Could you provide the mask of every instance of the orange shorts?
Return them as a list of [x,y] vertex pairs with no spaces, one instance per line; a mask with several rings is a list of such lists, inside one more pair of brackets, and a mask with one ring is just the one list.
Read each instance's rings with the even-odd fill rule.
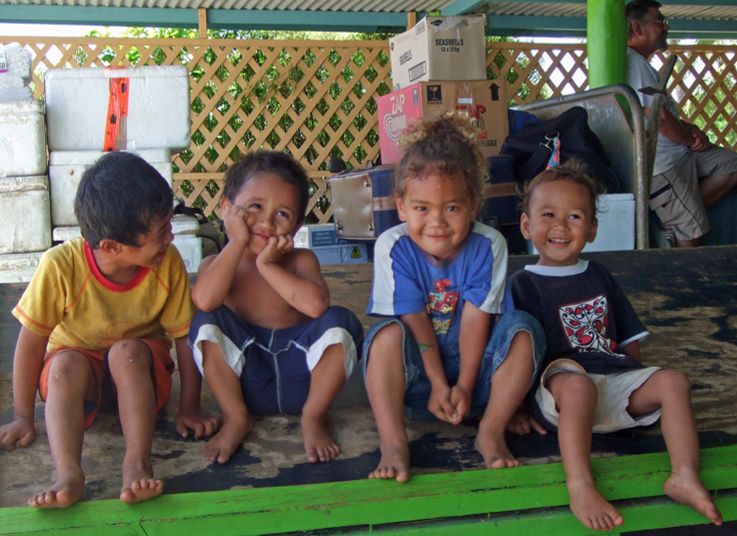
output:
[[[90,403],[86,401],[84,406],[85,414],[85,429],[91,426],[98,410],[110,401],[117,400],[117,393],[115,383],[110,375],[107,354],[109,350],[89,350],[62,346],[54,349],[46,354],[39,382],[39,392],[42,399],[46,401],[48,390],[48,380],[51,363],[54,358],[63,352],[72,350],[81,353],[86,356],[93,372],[96,385],[96,402]],[[162,408],[169,397],[172,383],[171,376],[175,368],[168,345],[159,339],[138,339],[148,347],[151,353],[153,364],[151,371],[151,376],[155,389],[157,414]]]

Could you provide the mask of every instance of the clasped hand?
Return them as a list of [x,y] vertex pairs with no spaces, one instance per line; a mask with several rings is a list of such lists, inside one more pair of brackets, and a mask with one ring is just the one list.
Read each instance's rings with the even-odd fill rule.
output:
[[440,385],[438,386],[433,386],[428,403],[428,410],[440,420],[454,424],[459,424],[470,412],[471,394],[461,386],[457,385],[450,387],[446,385]]

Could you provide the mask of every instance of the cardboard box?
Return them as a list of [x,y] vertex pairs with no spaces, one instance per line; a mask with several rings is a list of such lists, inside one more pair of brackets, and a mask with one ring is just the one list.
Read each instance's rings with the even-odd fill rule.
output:
[[382,164],[396,163],[401,159],[402,151],[397,142],[406,128],[419,119],[431,119],[449,111],[457,110],[467,113],[473,122],[481,131],[479,137],[482,154],[486,157],[496,156],[509,132],[507,112],[507,103],[503,85],[494,81],[483,80],[479,81],[464,81],[420,82],[378,98],[378,119]]
[[420,81],[449,80],[481,80],[486,79],[485,14],[466,16],[437,17],[427,16],[408,31],[389,39],[393,87],[395,91]]

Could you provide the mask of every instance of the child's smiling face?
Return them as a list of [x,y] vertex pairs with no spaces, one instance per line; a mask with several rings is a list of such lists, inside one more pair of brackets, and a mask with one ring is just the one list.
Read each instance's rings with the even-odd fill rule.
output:
[[565,266],[575,264],[580,253],[587,243],[595,241],[597,227],[597,222],[589,193],[585,186],[568,179],[560,179],[541,183],[535,187],[531,194],[527,211],[521,215],[521,229],[525,239],[531,239],[540,254],[538,264],[552,266]]
[[424,176],[407,180],[403,194],[395,196],[400,219],[406,222],[410,238],[423,250],[438,260],[444,260],[454,253],[467,236],[476,213],[478,202],[471,198],[465,183],[462,179],[456,179],[436,172],[432,172]]
[[244,184],[232,203],[248,213],[247,225],[251,234],[249,247],[254,254],[258,255],[266,245],[271,236],[293,235],[302,220],[298,212],[298,195],[293,186],[274,173],[261,173]]

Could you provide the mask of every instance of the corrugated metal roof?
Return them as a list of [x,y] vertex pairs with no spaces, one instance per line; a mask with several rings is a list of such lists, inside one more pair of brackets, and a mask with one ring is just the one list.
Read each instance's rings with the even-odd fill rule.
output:
[[[76,6],[81,7],[124,7],[147,8],[264,10],[273,11],[337,11],[350,12],[395,13],[440,11],[454,4],[455,0],[0,0],[0,5]],[[476,5],[472,12],[509,16],[564,17],[586,17],[586,2],[547,1],[543,2],[507,1],[488,1]],[[701,20],[737,20],[737,5],[706,5],[694,0],[692,5],[667,5],[667,0],[661,10],[667,17],[674,19]]]
[[[504,0],[500,1],[468,0],[0,0],[0,19],[10,22],[46,22],[67,24],[146,25],[198,27],[197,9],[208,9],[208,26],[214,28],[273,29],[333,31],[402,31],[408,21],[404,13],[415,12],[420,16],[436,10],[442,14],[485,13],[489,19],[489,27],[493,35],[586,36],[587,0]],[[671,0],[673,5],[667,5],[668,0],[663,0],[662,13],[671,20],[671,38],[733,38],[737,33],[737,0],[708,0],[709,4],[699,3],[705,0]]]
[[0,4],[13,5],[62,6],[93,7],[122,7],[143,8],[212,9],[261,10],[278,11],[337,11],[385,13],[390,12],[398,13],[439,11],[453,3],[453,0],[8,0],[1,0]]

